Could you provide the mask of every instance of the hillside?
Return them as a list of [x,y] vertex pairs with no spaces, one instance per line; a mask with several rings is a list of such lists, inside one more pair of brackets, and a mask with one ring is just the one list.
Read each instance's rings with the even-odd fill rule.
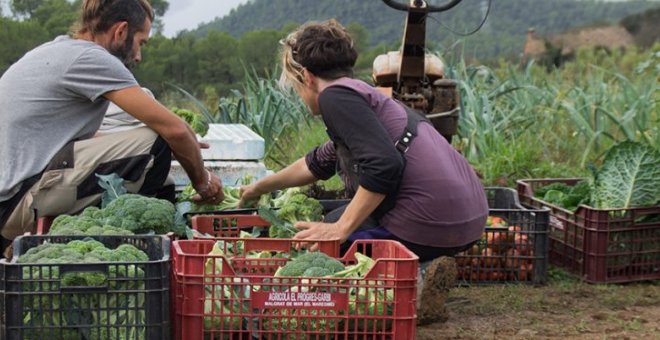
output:
[[[479,32],[466,38],[452,32],[470,32],[479,25],[488,7],[488,0],[465,0],[450,12],[435,15],[427,22],[428,40],[431,45],[437,47],[450,46],[458,40],[465,39],[465,54],[482,58],[517,55],[522,50],[527,30],[533,26],[539,34],[565,31],[573,27],[585,26],[595,23],[616,23],[626,16],[643,12],[649,8],[660,7],[658,1],[636,0],[625,2],[614,2],[562,0],[543,1],[535,0],[493,0],[488,20]],[[302,23],[309,20],[322,20],[334,17],[344,24],[359,23],[367,29],[372,46],[380,44],[397,45],[400,41],[405,17],[405,13],[391,9],[378,0],[364,1],[336,0],[327,0],[311,2],[307,0],[252,0],[234,9],[225,17],[200,26],[193,33],[200,36],[211,30],[221,30],[237,38],[245,32],[262,29],[280,29],[285,25],[292,23]]]

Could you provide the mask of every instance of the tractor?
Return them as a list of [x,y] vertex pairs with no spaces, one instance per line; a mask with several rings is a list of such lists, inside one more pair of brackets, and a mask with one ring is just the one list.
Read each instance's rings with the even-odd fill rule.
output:
[[392,51],[376,57],[373,63],[373,83],[383,91],[404,104],[425,114],[439,132],[443,136],[451,143],[452,138],[457,132],[460,107],[460,102],[456,81],[444,78],[444,65],[438,56],[426,52],[425,46],[426,34],[426,21],[429,13],[433,13],[446,11],[458,5],[462,0],[446,0],[443,4],[433,5],[427,0],[411,0],[407,3],[394,0],[381,0],[388,6],[394,9],[407,12],[402,44],[399,51]]

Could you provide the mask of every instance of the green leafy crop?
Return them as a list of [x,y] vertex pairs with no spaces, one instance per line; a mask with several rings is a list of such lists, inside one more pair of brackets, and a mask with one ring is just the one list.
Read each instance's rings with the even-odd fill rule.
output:
[[189,124],[195,133],[203,137],[207,134],[209,128],[209,124],[205,118],[202,114],[185,109],[177,108],[173,108],[172,111],[173,112]]
[[660,203],[660,152],[649,145],[627,141],[616,145],[609,149],[600,168],[592,170],[593,176],[570,186],[563,183],[554,183],[535,190],[535,196],[541,198],[547,202],[575,211],[580,204],[591,206],[598,209],[620,209],[653,206]]
[[562,183],[553,183],[538,189],[534,195],[540,198],[547,202],[564,208],[573,211],[575,211],[580,204],[590,205],[591,202],[592,186],[589,180],[582,180],[572,186]]
[[177,201],[180,202],[192,202],[191,211],[195,212],[228,210],[237,209],[240,199],[240,187],[223,186],[224,200],[220,203],[216,205],[206,204],[197,204],[192,201],[192,197],[197,193],[191,184],[188,184],[179,195]]
[[595,179],[593,196],[595,207],[603,209],[614,208],[624,208],[654,206],[660,203],[660,152],[649,145],[635,142],[624,142],[614,146],[608,151]]

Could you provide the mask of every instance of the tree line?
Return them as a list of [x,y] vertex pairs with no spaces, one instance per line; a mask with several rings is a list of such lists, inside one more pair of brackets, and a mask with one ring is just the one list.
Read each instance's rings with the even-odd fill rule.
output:
[[[200,37],[190,32],[184,32],[170,39],[162,35],[162,18],[169,4],[163,0],[151,0],[156,13],[156,18],[151,38],[143,50],[143,60],[133,72],[142,85],[150,88],[158,95],[172,89],[173,84],[190,92],[204,96],[223,95],[228,93],[231,88],[236,88],[248,72],[252,72],[264,77],[273,70],[278,61],[279,41],[299,24],[291,23],[278,30],[268,29],[246,32],[237,38],[220,31],[210,31]],[[77,18],[81,0],[70,2],[66,0],[10,0],[10,6],[13,16],[0,17],[0,75],[4,71],[31,49],[62,34],[66,34]],[[355,24],[349,26],[360,46],[367,46],[368,35],[365,29],[359,25]]]
[[[162,17],[170,6],[167,0],[151,0],[156,13],[152,37],[143,50],[143,61],[134,71],[141,84],[150,88],[158,95],[172,89],[174,84],[196,95],[209,97],[225,95],[243,81],[247,72],[265,77],[278,63],[279,40],[298,25],[309,20],[336,17],[350,30],[356,40],[360,54],[357,69],[369,70],[375,55],[399,48],[403,28],[403,13],[388,8],[379,1],[324,0],[313,4],[303,0],[254,0],[240,6],[222,19],[201,26],[196,30],[179,32],[173,39],[161,35],[163,24]],[[515,55],[521,52],[526,30],[532,23],[557,33],[577,23],[613,18],[648,7],[651,2],[636,0],[624,3],[605,3],[592,1],[558,0],[549,1],[526,0],[498,0],[493,2],[488,20],[480,32],[465,39],[461,54],[469,58],[484,59]],[[66,33],[77,18],[81,0],[9,0],[10,12],[0,16],[0,74],[29,50],[59,35]],[[438,29],[437,19],[446,27],[466,30],[468,26],[477,24],[484,13],[486,3],[482,0],[465,0],[455,11],[444,13],[428,21],[428,47],[432,50],[447,50],[459,39]],[[528,12],[525,7],[533,2],[534,11]]]
[[[541,35],[563,32],[572,28],[591,25],[595,23],[618,23],[622,18],[660,6],[660,2],[647,0],[633,0],[622,2],[605,2],[601,0],[464,0],[450,11],[431,15],[426,24],[428,41],[433,49],[449,49],[459,41],[466,57],[483,61],[516,56],[522,51],[526,33],[531,26]],[[191,32],[201,37],[210,30],[219,30],[237,37],[248,31],[263,29],[278,29],[291,22],[303,23],[309,20],[323,20],[334,17],[344,24],[356,23],[364,27],[369,33],[369,43],[371,47],[400,43],[406,14],[388,7],[381,0],[327,0],[311,2],[307,0],[253,0],[240,5],[226,16],[200,26]],[[471,35],[466,34],[475,30],[487,15],[487,19],[481,29]],[[403,4],[409,0],[396,0]]]

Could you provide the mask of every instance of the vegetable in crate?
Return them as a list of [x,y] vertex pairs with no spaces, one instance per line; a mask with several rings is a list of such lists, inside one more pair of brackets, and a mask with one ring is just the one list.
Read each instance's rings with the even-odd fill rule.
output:
[[95,207],[88,207],[79,215],[61,215],[54,219],[48,235],[126,235],[151,233],[162,234],[173,232],[179,235],[185,235],[182,225],[177,220],[175,206],[167,200],[148,197],[136,194],[125,194],[119,196],[102,209]]
[[547,202],[575,211],[581,203],[597,209],[621,209],[652,206],[660,204],[660,152],[652,147],[641,143],[627,141],[618,144],[609,149],[600,168],[592,171],[593,176],[572,186],[561,183],[553,183],[535,190],[535,196]]
[[[209,330],[237,330],[241,329],[241,321],[244,315],[249,312],[248,298],[250,289],[248,285],[240,285],[241,278],[220,277],[223,273],[223,258],[232,254],[225,254],[223,241],[218,241],[214,245],[205,264],[204,272],[205,276],[204,329]],[[244,290],[243,293],[244,299],[241,299],[241,286]]]
[[258,210],[258,214],[267,221],[272,224],[268,231],[270,238],[293,238],[298,231],[293,225],[298,221],[321,221],[323,218],[323,208],[319,201],[306,195],[298,188],[290,188],[283,191],[276,197],[270,201],[273,207],[261,205]]
[[594,207],[601,209],[642,207],[653,206],[660,204],[660,152],[649,145],[627,141],[613,146],[606,154],[602,165],[598,171],[594,182],[593,199]]
[[[300,285],[294,282],[273,280],[274,283],[283,282],[283,287],[288,287],[289,291],[296,292],[300,290],[304,292],[324,290],[331,291],[335,288],[315,286],[315,282],[324,282],[320,280],[308,280],[303,278],[310,277],[343,278],[348,279],[342,283],[350,286],[348,311],[351,316],[349,320],[349,329],[367,330],[372,329],[391,329],[391,321],[386,317],[393,315],[394,289],[384,287],[384,282],[377,280],[360,280],[371,270],[375,263],[373,259],[358,252],[354,253],[357,263],[353,265],[345,266],[339,261],[321,252],[309,252],[293,259],[275,272],[275,277],[291,276],[302,277]],[[294,332],[300,327],[307,331],[327,331],[335,328],[332,318],[340,315],[333,312],[313,310],[309,311],[293,309],[289,310],[265,310],[269,317],[270,323],[263,326],[287,332]],[[310,319],[309,324],[299,325],[299,320]],[[329,313],[325,322],[319,313]]]
[[206,211],[217,211],[237,209],[240,199],[240,187],[223,186],[224,200],[220,203],[216,205],[202,204],[198,204],[193,202],[192,198],[196,193],[192,185],[188,184],[179,195],[177,201],[180,202],[192,202],[191,211],[195,212]]
[[547,202],[564,208],[570,210],[575,211],[580,204],[590,205],[591,200],[592,186],[589,180],[583,180],[572,186],[570,186],[564,183],[553,183],[539,189],[535,192],[535,196],[539,197]]
[[[23,323],[31,326],[26,331],[26,338],[52,336],[54,331],[48,327],[60,328],[54,334],[73,339],[145,339],[144,329],[137,326],[144,323],[144,297],[135,293],[63,294],[50,295],[53,292],[60,292],[60,286],[107,287],[111,289],[131,291],[144,289],[144,271],[130,262],[149,261],[147,254],[132,245],[124,244],[114,249],[108,249],[100,242],[93,240],[74,240],[65,244],[53,243],[45,243],[30,249],[17,259],[20,264],[41,264],[49,266],[26,266],[23,272],[23,280],[29,283],[28,288],[34,292],[48,294],[49,298],[25,300],[30,304],[23,308]],[[59,267],[49,265],[83,263],[122,262],[122,264],[108,266],[107,276],[99,272],[70,272],[60,276]]]
[[271,200],[272,207],[277,208],[277,217],[292,224],[299,221],[321,221],[323,218],[323,208],[319,201],[306,195],[299,187],[294,188],[288,188],[280,192],[280,194]]
[[258,210],[258,214],[272,225],[268,228],[268,236],[271,238],[293,238],[298,231],[293,225],[292,223],[283,220],[279,218],[273,209],[266,207],[260,207]]
[[49,235],[62,236],[107,235],[134,235],[131,231],[107,224],[101,214],[101,210],[96,207],[88,207],[79,215],[61,215],[55,218],[48,233]]
[[315,277],[329,276],[342,271],[345,269],[343,264],[336,259],[331,257],[324,253],[316,251],[318,252],[307,252],[289,261],[284,267],[280,267],[276,272],[274,276],[278,277],[283,276],[292,276]]
[[[474,282],[483,281],[528,281],[532,277],[534,258],[533,239],[519,226],[511,225],[505,220],[499,217],[489,216],[487,220],[487,228],[481,240],[471,248],[457,256],[456,261],[458,268],[458,279]],[[553,190],[561,187],[555,185]]]
[[175,218],[176,210],[173,204],[167,200],[148,197],[136,194],[125,194],[112,201],[107,207],[103,209],[103,214],[108,224],[128,230],[134,233],[147,233],[152,231],[157,234],[165,234],[175,229]]

